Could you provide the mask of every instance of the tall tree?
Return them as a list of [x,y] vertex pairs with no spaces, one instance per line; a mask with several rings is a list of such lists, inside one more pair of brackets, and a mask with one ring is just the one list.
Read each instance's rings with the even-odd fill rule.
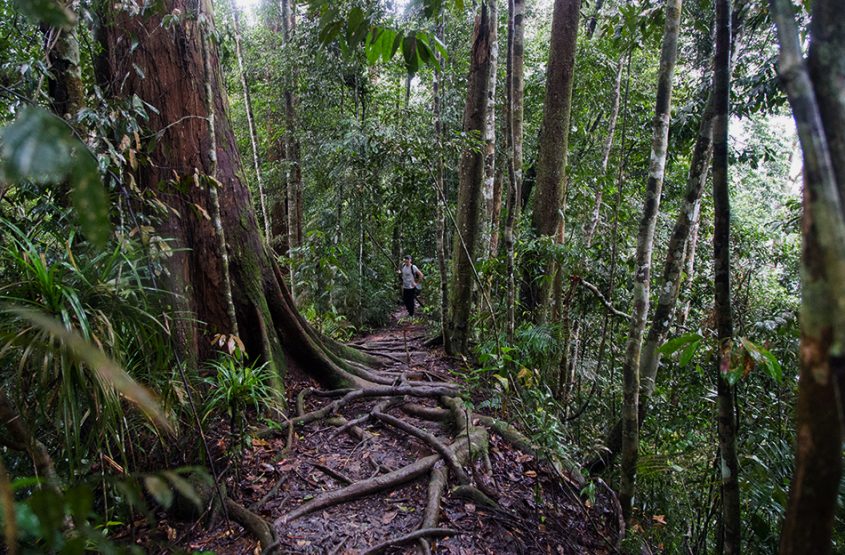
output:
[[[478,252],[481,194],[484,175],[484,152],[470,146],[462,154],[459,171],[458,207],[456,221],[457,231],[453,243],[452,267],[446,349],[451,354],[466,352],[470,333],[469,322],[472,305],[472,289],[475,276],[474,262]],[[491,57],[491,28],[495,23],[490,17],[490,1],[484,0],[480,6],[480,13],[476,18],[472,42],[470,71],[468,80],[467,97],[463,118],[463,132],[469,136],[482,137],[487,113],[489,76]]]
[[497,0],[489,3],[490,21],[490,61],[488,70],[487,99],[484,132],[484,149],[485,153],[484,166],[484,179],[482,191],[483,205],[480,248],[478,253],[484,257],[488,257],[493,233],[493,214],[495,206],[496,152],[496,89],[498,73],[498,17]]
[[714,103],[713,138],[713,168],[714,232],[713,236],[714,254],[714,279],[716,327],[719,353],[716,371],[717,389],[719,451],[721,457],[723,553],[731,555],[740,553],[741,520],[738,477],[737,438],[737,420],[734,389],[727,379],[731,368],[731,358],[733,338],[733,320],[731,300],[730,223],[728,136],[730,105],[731,49],[731,11],[730,0],[715,0],[715,24],[716,30],[713,97]]
[[620,106],[622,74],[623,74],[624,59],[620,58],[617,65],[612,104],[606,137],[602,151],[602,157],[598,177],[594,180],[596,189],[592,215],[584,231],[584,243],[587,248],[591,246],[594,235],[599,223],[603,198],[604,186],[616,128]]
[[242,41],[240,27],[240,15],[235,0],[230,0],[230,8],[238,69],[244,100],[252,156],[259,196],[259,204],[261,209],[265,238],[269,243],[272,239],[271,230],[271,222],[268,212],[258,148],[258,141],[253,110],[251,93],[245,70],[244,58],[242,50]]
[[507,332],[508,342],[512,344],[514,340],[516,292],[515,274],[514,229],[519,215],[522,202],[523,161],[524,63],[524,22],[525,4],[524,0],[509,0],[507,74],[506,97],[506,132],[508,151],[507,155],[508,165],[508,189],[507,213],[504,231],[504,239],[507,256]]
[[[303,187],[301,167],[300,146],[297,134],[297,123],[298,101],[295,89],[297,72],[293,68],[288,76],[288,81],[284,91],[286,130],[285,148],[288,166],[287,183],[288,244],[290,249],[296,249],[302,246],[303,240]],[[281,21],[284,48],[289,49],[296,23],[295,14],[293,7],[294,0],[281,0]],[[295,296],[296,292],[295,277],[295,271],[298,257],[294,256],[291,263],[291,293]]]
[[[536,181],[532,215],[532,226],[537,235],[553,238],[560,235],[559,231],[562,224],[562,206],[565,196],[566,179],[565,170],[567,156],[570,121],[572,88],[574,79],[576,41],[580,18],[580,0],[556,0],[554,4],[542,126],[540,131]],[[529,271],[526,281],[528,285],[528,308],[534,312],[536,320],[544,320],[551,293],[552,280],[536,275]],[[550,265],[544,274],[553,275],[554,267]]]
[[[433,83],[433,107],[435,138],[437,144],[435,184],[438,193],[436,213],[437,224],[436,235],[436,243],[438,266],[440,280],[439,289],[441,316],[441,335],[445,343],[447,335],[448,303],[448,283],[446,246],[447,240],[446,229],[446,216],[448,197],[446,193],[446,186],[444,168],[442,104],[444,79],[443,78],[444,62],[439,50],[435,52],[436,60]],[[444,30],[442,15],[436,26],[436,35],[442,42]],[[398,243],[398,228],[395,228],[397,239]],[[397,253],[393,260],[398,260],[399,254]]]
[[639,444],[638,410],[639,384],[639,362],[642,338],[649,309],[650,275],[654,233],[662,191],[667,153],[673,80],[681,13],[681,0],[667,0],[666,5],[665,25],[661,51],[657,93],[649,171],[644,207],[638,233],[633,298],[633,308],[623,365],[622,454],[622,478],[620,492],[620,500],[625,517],[630,519],[634,492]]
[[799,389],[797,408],[797,441],[795,469],[780,547],[781,554],[829,553],[842,471],[843,400],[845,392],[842,346],[845,342],[845,193],[845,101],[841,94],[841,84],[845,74],[845,31],[839,3],[826,0],[814,1],[810,29],[810,48],[806,62],[803,58],[791,3],[786,0],[771,0],[771,10],[777,29],[780,46],[779,74],[793,110],[804,159],[801,335]]
[[[175,250],[168,262],[167,287],[173,294],[173,310],[190,316],[176,320],[171,327],[178,347],[189,364],[195,364],[198,359],[215,355],[210,338],[231,328],[226,296],[222,294],[225,280],[214,225],[203,214],[211,210],[210,188],[195,186],[216,172],[221,225],[225,232],[233,304],[239,329],[249,357],[262,357],[281,371],[288,355],[327,384],[362,383],[365,367],[348,359],[359,355],[318,335],[296,310],[281,273],[260,235],[248,188],[242,180],[241,164],[229,120],[216,48],[210,44],[206,58],[203,54],[203,34],[197,20],[190,18],[192,0],[165,0],[163,11],[136,17],[111,2],[103,5],[104,37],[112,92],[119,97],[131,98],[135,95],[156,107],[147,125],[157,139],[149,153],[149,163],[140,166],[135,179],[143,190],[170,208],[161,218],[158,231],[173,240]],[[182,14],[179,22],[162,25],[162,14]],[[208,123],[214,113],[216,141],[212,141]],[[210,1],[202,0],[200,13],[210,14]],[[206,105],[206,92],[210,90],[213,110]],[[209,88],[203,80],[207,58]],[[168,83],[167,95],[161,95],[162,83]],[[134,48],[128,36],[137,37],[138,47]]]

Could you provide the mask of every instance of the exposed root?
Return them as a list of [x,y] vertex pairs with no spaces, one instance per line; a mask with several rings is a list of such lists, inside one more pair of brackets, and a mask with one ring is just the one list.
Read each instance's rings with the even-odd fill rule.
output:
[[498,503],[478,488],[474,486],[466,485],[462,485],[453,489],[451,493],[454,496],[472,501],[478,505],[489,507],[498,507]]
[[419,539],[434,537],[444,537],[456,535],[461,533],[455,530],[443,528],[423,528],[412,532],[383,542],[363,552],[362,555],[376,555],[382,553],[387,549],[391,547],[407,544]]
[[296,425],[302,426],[311,422],[322,419],[334,413],[342,407],[360,399],[376,397],[400,397],[405,396],[428,397],[438,397],[452,395],[455,391],[454,387],[447,387],[439,384],[435,385],[425,383],[421,385],[375,386],[359,389],[354,389],[340,398],[314,411],[298,416],[294,420]]
[[461,485],[465,485],[469,484],[469,478],[457,460],[454,454],[450,448],[431,433],[421,429],[397,418],[389,414],[384,413],[377,407],[373,410],[372,415],[381,421],[399,429],[423,441],[442,457]]
[[451,413],[449,410],[438,407],[429,407],[414,403],[405,403],[398,408],[410,416],[416,417],[424,420],[442,422],[450,419]]
[[320,471],[341,483],[348,485],[352,484],[354,480],[352,480],[340,472],[322,464],[317,463],[313,463],[312,466],[316,469]]
[[276,538],[270,523],[260,516],[227,497],[225,500],[226,511],[230,518],[242,526],[256,538],[258,539],[262,547],[266,548],[274,543]]
[[539,459],[546,459],[555,469],[561,478],[568,480],[579,489],[585,487],[586,483],[577,464],[570,460],[556,457],[550,458],[544,453],[531,443],[531,441],[514,427],[505,421],[482,415],[475,415],[476,421],[485,426],[518,449]]
[[290,512],[277,519],[274,523],[276,527],[281,527],[294,520],[312,512],[355,500],[378,492],[397,487],[420,477],[430,470],[441,457],[438,455],[431,455],[392,472],[354,483],[346,487],[319,495]]

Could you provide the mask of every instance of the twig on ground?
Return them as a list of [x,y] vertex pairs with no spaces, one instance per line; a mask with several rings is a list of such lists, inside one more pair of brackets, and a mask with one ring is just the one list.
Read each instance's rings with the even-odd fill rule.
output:
[[361,555],[377,555],[384,552],[388,548],[405,544],[421,538],[436,537],[444,537],[458,535],[460,532],[456,530],[443,528],[423,528],[383,542],[363,552]]

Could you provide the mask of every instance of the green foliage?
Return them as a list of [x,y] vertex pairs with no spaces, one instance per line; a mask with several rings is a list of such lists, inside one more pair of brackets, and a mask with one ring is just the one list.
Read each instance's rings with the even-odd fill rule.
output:
[[[53,553],[71,555],[94,552],[119,555],[144,553],[139,546],[120,544],[110,539],[111,531],[126,525],[122,520],[108,519],[102,515],[96,502],[98,484],[85,481],[58,491],[44,486],[36,478],[18,478],[10,484],[14,494],[11,509],[15,519],[14,527],[18,546],[26,553]],[[107,479],[107,486],[117,491],[128,507],[145,515],[149,521],[154,522],[154,516],[144,497],[144,490],[164,509],[170,508],[177,493],[198,510],[202,509],[200,498],[192,482],[208,484],[211,479],[202,468],[186,467],[157,473],[130,475]],[[0,514],[0,526],[5,526],[4,515],[8,513],[4,509]],[[7,499],[1,499],[0,504],[6,509]],[[132,513],[126,512],[125,518],[133,518]]]
[[73,188],[72,199],[80,225],[88,240],[100,247],[104,247],[110,235],[111,230],[108,218],[109,204],[108,195],[102,183],[95,158],[81,142],[75,138],[64,121],[40,108],[28,108],[21,113],[15,122],[0,131],[0,180],[14,181],[29,180],[41,183],[52,183],[58,185],[67,180]]
[[240,350],[236,349],[233,354],[221,353],[218,358],[207,363],[207,367],[216,374],[204,380],[210,387],[210,391],[206,399],[203,420],[206,421],[212,414],[221,413],[228,416],[232,432],[235,438],[231,446],[232,450],[237,454],[250,445],[247,433],[248,415],[249,408],[257,414],[270,410],[277,410],[279,406],[278,392],[274,386],[269,363],[255,365],[245,360]]
[[57,0],[14,0],[17,9],[34,21],[56,27],[69,27],[75,24],[77,19],[70,9]]
[[70,467],[79,471],[93,449],[115,450],[123,456],[122,440],[130,433],[128,426],[135,420],[126,414],[121,396],[138,404],[165,429],[171,428],[170,406],[162,407],[139,382],[153,385],[171,401],[170,388],[162,378],[170,375],[170,351],[166,333],[155,315],[154,300],[158,292],[145,285],[147,269],[137,246],[127,242],[115,244],[112,250],[98,251],[76,242],[73,236],[62,238],[36,227],[25,233],[11,222],[0,220],[0,234],[4,239],[4,246],[0,252],[0,300],[7,316],[0,325],[4,346],[0,354],[0,380],[15,393],[21,407],[27,407],[26,418],[60,435]]

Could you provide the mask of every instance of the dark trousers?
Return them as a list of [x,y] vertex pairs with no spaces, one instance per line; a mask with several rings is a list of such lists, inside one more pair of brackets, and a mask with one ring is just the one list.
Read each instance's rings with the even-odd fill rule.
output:
[[415,304],[416,288],[403,288],[403,300],[406,308],[410,317],[414,315]]

